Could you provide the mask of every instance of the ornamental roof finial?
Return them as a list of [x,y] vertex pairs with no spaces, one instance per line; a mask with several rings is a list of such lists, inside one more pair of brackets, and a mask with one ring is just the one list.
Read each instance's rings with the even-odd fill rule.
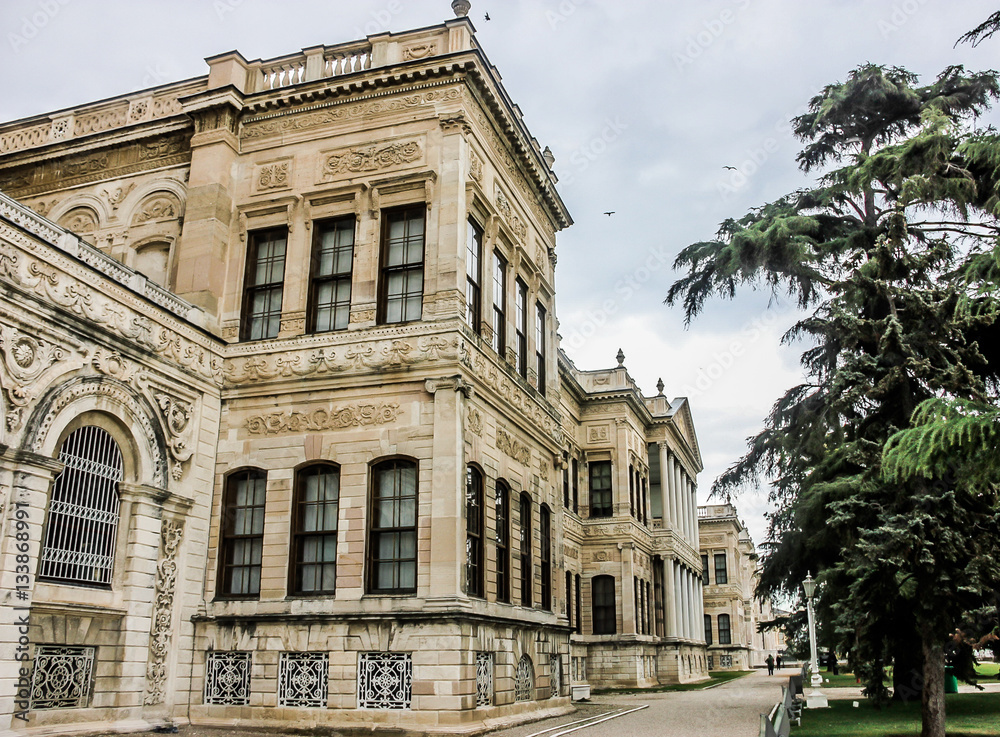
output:
[[467,17],[471,8],[471,2],[468,0],[453,0],[451,6],[457,18],[458,17]]
[[618,367],[623,367],[625,359],[625,355],[620,347],[616,357],[618,362]]

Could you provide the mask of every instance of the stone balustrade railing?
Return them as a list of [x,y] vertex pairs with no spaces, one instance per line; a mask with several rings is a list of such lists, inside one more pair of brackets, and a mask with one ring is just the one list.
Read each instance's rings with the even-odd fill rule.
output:
[[283,88],[306,82],[335,77],[369,69],[372,65],[372,45],[366,41],[329,47],[319,47],[308,49],[301,53],[264,61],[258,61],[248,64],[248,92],[258,92]]

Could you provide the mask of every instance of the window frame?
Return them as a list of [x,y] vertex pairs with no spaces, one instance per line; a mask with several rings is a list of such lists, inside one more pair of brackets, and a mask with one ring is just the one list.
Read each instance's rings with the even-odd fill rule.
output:
[[[714,565],[716,585],[724,585],[728,584],[728,574],[727,557],[725,553],[714,553]],[[721,561],[721,568],[720,565],[720,559]]]
[[717,620],[718,632],[719,636],[718,640],[720,645],[732,645],[731,622],[730,614],[723,613],[718,615]]
[[547,358],[547,343],[546,339],[547,325],[547,310],[540,301],[536,301],[535,308],[535,350],[537,381],[537,389],[541,395],[545,395],[546,391],[545,387],[547,378],[546,366]]
[[[307,329],[309,333],[321,333],[342,331],[348,329],[350,321],[350,312],[352,296],[353,266],[357,236],[357,217],[351,214],[315,221],[312,225],[312,243],[310,253],[309,283],[307,301]],[[347,271],[336,272],[326,275],[320,275],[319,270],[323,248],[323,235],[328,232],[339,232],[337,226],[348,222],[351,238],[349,247],[344,247],[338,244],[332,249],[334,265],[340,252],[349,250],[349,266]],[[323,306],[332,309],[332,327],[319,330],[317,323],[320,306],[318,300],[318,291],[325,284],[333,284],[335,294],[338,285],[343,282],[347,283],[346,322],[342,327],[337,327],[338,310],[344,308],[344,302],[336,300]]]
[[494,502],[495,508],[495,538],[497,569],[497,586],[496,595],[497,601],[504,603],[511,603],[511,592],[510,525],[511,521],[510,506],[510,486],[502,479],[497,479],[495,486]]
[[[588,475],[590,499],[590,518],[609,518],[614,516],[614,504],[613,463],[609,460],[596,460],[588,462]],[[607,487],[602,487],[596,490],[601,494],[602,505],[595,505],[595,473],[596,468],[607,469]]]
[[[597,635],[617,635],[617,595],[614,576],[606,574],[592,576],[591,582],[592,590],[592,634]],[[598,589],[599,584],[601,588],[600,593]]]
[[[381,231],[379,249],[379,261],[376,318],[379,325],[403,324],[421,320],[425,281],[425,268],[427,237],[427,207],[425,203],[416,203],[382,210],[381,215]],[[420,239],[420,260],[389,266],[390,242],[389,233],[394,216],[401,218],[406,222],[417,219],[408,217],[408,215],[419,213],[423,228]],[[407,274],[420,273],[420,305],[419,314],[411,317],[406,310],[406,303],[416,292],[400,292],[403,302],[399,320],[389,320],[389,279],[395,274]],[[403,241],[409,240],[408,227]]]
[[484,496],[485,475],[476,465],[469,464],[466,471],[466,592],[469,597],[486,598],[485,556],[485,540],[486,532]]
[[703,582],[703,585],[711,585],[710,580],[709,557],[707,553],[701,555],[702,562],[703,568],[703,574],[702,578]]
[[484,229],[470,216],[467,221],[466,246],[466,320],[476,335],[482,335],[482,264]]
[[706,613],[704,616],[704,632],[707,646],[712,646],[713,644],[712,615]]
[[[240,342],[272,339],[278,337],[280,330],[281,317],[283,306],[283,292],[285,271],[288,255],[288,226],[277,226],[250,231],[247,235],[247,246],[244,273],[240,328]],[[260,243],[277,241],[269,237],[282,234],[284,242],[284,250],[281,257],[280,278],[271,281],[260,283],[251,283],[252,276],[258,271]],[[277,292],[278,298],[277,313],[270,306],[266,312],[252,313],[251,308],[256,294],[264,292]],[[255,320],[262,319],[268,323],[277,314],[276,329],[254,337]],[[277,262],[276,256],[272,261]]]
[[492,309],[493,319],[492,326],[493,330],[492,345],[500,358],[505,360],[507,353],[506,339],[507,331],[507,270],[508,262],[496,248],[493,252],[492,274],[493,282],[493,302]]
[[530,495],[526,492],[522,492],[519,498],[519,550],[521,569],[521,588],[520,592],[521,596],[520,605],[529,608],[533,606],[533,567],[532,552],[531,507],[532,503]]
[[528,285],[518,276],[515,281],[515,356],[516,362],[515,369],[522,378],[526,380],[528,375],[528,359],[527,352],[528,348],[527,335],[527,317]]
[[[219,555],[216,594],[217,599],[234,600],[250,600],[259,598],[261,588],[264,530],[267,506],[267,471],[254,467],[245,467],[233,471],[225,477],[220,524]],[[238,493],[236,484],[241,480],[263,482],[263,498],[261,503],[236,507],[234,496]],[[257,569],[256,591],[238,593],[232,592],[232,580],[230,572],[237,568],[249,568],[252,581],[253,569]],[[238,534],[231,532],[230,522],[235,526],[236,511],[239,508],[251,510],[251,525],[256,521],[256,510],[260,510],[260,531],[248,534]],[[239,565],[229,562],[234,551],[233,546],[236,541],[251,541],[251,560],[256,557],[256,562]],[[259,553],[255,554],[252,544],[254,540],[259,540]]]
[[[418,566],[419,488],[419,462],[409,457],[395,456],[388,458],[382,458],[372,462],[369,467],[369,486],[365,589],[367,595],[415,595],[417,591]],[[406,500],[412,496],[413,524],[381,527],[376,527],[376,502],[395,499]],[[399,494],[382,497],[379,485],[379,473],[382,469],[397,471],[406,468],[413,469],[413,493],[405,495]],[[377,549],[382,535],[396,535],[401,536],[411,532],[413,539],[413,557],[384,558],[378,557]],[[413,567],[413,587],[398,586],[394,588],[377,586],[378,576],[378,566],[384,562],[392,563],[397,566],[396,572],[397,578],[402,572],[401,566],[412,561]]]
[[543,610],[552,611],[552,539],[551,524],[552,514],[547,504],[541,504],[539,511],[539,518],[540,528],[539,532],[541,585],[540,598],[540,605]]
[[[339,523],[341,480],[341,469],[339,465],[327,462],[319,462],[306,465],[296,469],[293,485],[291,536],[289,552],[289,574],[288,591],[291,596],[334,596],[336,592],[337,562],[339,539]],[[302,530],[305,507],[309,504],[322,508],[331,503],[328,499],[314,503],[303,500],[304,481],[308,474],[314,473],[318,474],[323,468],[335,472],[337,479],[337,494],[334,503],[337,509],[335,521],[336,527],[332,529],[306,531]],[[308,565],[324,569],[332,564],[333,569],[334,585],[332,589],[319,589],[305,592],[302,587],[302,568]],[[303,545],[309,538],[330,538],[334,538],[334,561],[314,561],[306,562],[302,560]]]

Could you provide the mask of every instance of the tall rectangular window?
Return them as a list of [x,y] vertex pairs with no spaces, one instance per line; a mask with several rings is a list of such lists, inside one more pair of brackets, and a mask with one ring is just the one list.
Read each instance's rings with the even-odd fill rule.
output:
[[493,333],[493,348],[502,360],[506,356],[506,299],[507,279],[506,274],[507,262],[498,252],[494,251],[493,256],[493,315],[492,319]]
[[401,323],[420,319],[422,314],[425,231],[425,205],[414,206],[385,211],[383,215],[378,321],[382,324]]
[[536,303],[536,314],[535,325],[536,337],[535,341],[536,355],[537,386],[540,393],[545,395],[546,377],[546,311],[541,303]]
[[722,585],[728,583],[727,563],[726,554],[714,554],[715,581],[717,585]]
[[709,559],[707,554],[702,554],[701,557],[703,569],[703,585],[710,585],[709,564]]
[[256,468],[234,472],[227,478],[223,501],[218,594],[223,597],[254,597],[259,595],[260,589],[265,508],[266,473]]
[[660,556],[653,559],[653,566],[654,586],[653,584],[655,635],[663,637],[665,633],[665,606],[663,586],[664,574],[664,561]]
[[283,286],[287,241],[287,230],[282,228],[250,233],[245,274],[241,330],[241,341],[275,338],[279,334],[282,304]]
[[615,580],[613,576],[607,575],[599,575],[592,578],[592,628],[595,635],[616,633],[616,609]]
[[372,467],[372,494],[370,518],[368,587],[369,593],[394,593],[407,594],[416,592],[417,465],[411,461],[397,459],[383,462]]
[[483,476],[474,466],[468,466],[466,478],[466,515],[467,521],[466,570],[467,592],[469,596],[485,597],[484,535],[485,527],[483,497]]
[[718,630],[719,644],[731,644],[731,636],[730,615],[726,614],[720,614],[718,617]]
[[482,276],[481,271],[483,230],[470,218],[467,224],[467,243],[466,266],[467,277],[466,292],[466,319],[475,333],[479,334],[481,330],[481,286]]
[[572,506],[574,513],[579,513],[579,466],[578,461],[575,457],[572,461]]
[[630,516],[636,516],[635,509],[636,511],[635,502],[635,479],[634,468],[630,463],[629,470],[629,490],[630,512]]
[[523,492],[520,498],[520,553],[521,575],[521,606],[531,607],[532,603],[532,595],[533,575],[531,555],[532,542],[531,537],[531,503],[530,496]]
[[308,312],[309,332],[323,332],[346,329],[349,325],[353,256],[355,236],[355,217],[349,216],[315,224],[310,269],[310,286]]
[[572,604],[573,600],[572,577],[572,573],[569,571],[565,571],[565,602],[568,624],[572,627],[574,623],[573,616],[573,609]]
[[336,587],[337,538],[339,509],[340,471],[335,465],[319,464],[300,470],[296,475],[291,567],[290,576],[291,582],[290,591],[295,594],[334,594]]
[[510,602],[510,497],[509,489],[503,481],[498,480],[495,489],[496,540],[497,590],[497,600],[501,602]]
[[612,472],[612,466],[611,461],[593,461],[589,464],[590,476],[590,517],[613,517]]
[[527,378],[528,361],[527,350],[527,299],[528,287],[519,277],[516,281],[515,326],[516,339],[515,343],[516,359],[516,370],[523,378]]
[[582,578],[580,574],[575,574],[575,609],[576,613],[575,630],[576,634],[582,634]]
[[551,561],[551,515],[548,507],[543,504],[540,510],[540,561],[541,583],[541,608],[548,611],[552,610]]
[[708,614],[704,614],[704,629],[706,645],[711,646],[713,643],[712,616]]
[[563,505],[565,509],[569,509],[570,505],[570,494],[569,471],[569,465],[564,456],[563,475]]

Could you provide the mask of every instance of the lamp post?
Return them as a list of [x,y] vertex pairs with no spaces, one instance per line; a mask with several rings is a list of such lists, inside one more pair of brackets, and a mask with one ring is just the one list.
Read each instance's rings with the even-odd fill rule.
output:
[[818,654],[813,604],[813,600],[816,588],[816,582],[807,571],[807,577],[803,583],[803,587],[807,600],[808,625],[811,653],[811,693],[807,696],[806,707],[811,709],[816,708],[828,708],[828,698],[818,690],[822,683],[822,678],[819,672]]

